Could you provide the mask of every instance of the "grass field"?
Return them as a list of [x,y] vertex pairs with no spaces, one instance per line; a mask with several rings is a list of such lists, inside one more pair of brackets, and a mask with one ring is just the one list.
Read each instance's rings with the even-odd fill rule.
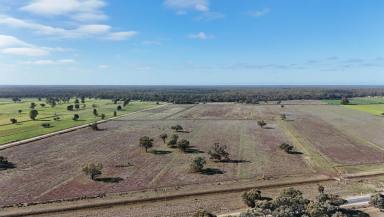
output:
[[383,116],[384,112],[384,104],[371,104],[369,105],[344,105],[345,107],[356,110],[369,113],[374,115]]
[[[89,123],[102,119],[98,117],[93,116],[93,109],[92,105],[96,105],[99,115],[105,114],[107,118],[111,118],[118,105],[114,104],[111,100],[95,99],[86,99],[84,108],[82,103],[80,109],[73,111],[67,111],[67,106],[74,103],[74,98],[68,103],[58,104],[52,108],[47,104],[44,108],[39,104],[46,103],[43,101],[38,101],[38,99],[29,98],[21,100],[23,102],[15,103],[8,99],[0,99],[0,144],[16,141],[33,137],[88,123]],[[156,106],[155,103],[134,101],[121,110],[117,115],[121,115]],[[36,120],[32,121],[29,117],[30,106],[31,102],[35,102],[37,104],[36,108],[39,114]],[[10,124],[10,118],[16,118],[18,122],[17,124]],[[81,118],[77,121],[72,120],[74,114],[78,114]],[[43,123],[48,123],[52,126],[46,129],[40,125]],[[61,119],[57,121],[52,120],[56,116]],[[22,109],[21,113],[17,112]]]
[[[363,105],[380,104],[384,104],[384,97],[380,97],[379,96],[375,97],[361,97],[351,98],[349,99],[350,103],[350,104],[355,105]],[[340,100],[336,99],[338,100],[323,100],[321,101],[325,102],[330,105],[340,105]]]

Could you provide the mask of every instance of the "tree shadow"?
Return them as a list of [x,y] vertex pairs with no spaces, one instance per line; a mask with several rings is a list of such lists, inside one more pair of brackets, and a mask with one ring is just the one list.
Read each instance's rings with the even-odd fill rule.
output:
[[11,162],[6,162],[8,163],[0,163],[0,171],[3,170],[12,169],[16,168],[16,164],[15,164]]
[[297,155],[302,155],[303,153],[299,151],[291,151],[289,152],[288,153],[288,154]]
[[180,131],[176,131],[176,133],[190,133],[190,131],[184,130],[178,130]]
[[202,170],[201,173],[201,174],[206,175],[211,175],[224,174],[224,171],[221,170],[216,168],[206,168]]
[[268,127],[263,127],[263,129],[274,129],[276,128],[270,127],[266,126]]
[[118,183],[123,180],[122,178],[118,177],[98,177],[100,178],[95,178],[95,181],[98,181],[106,183]]
[[185,153],[192,154],[196,154],[203,153],[205,152],[198,149],[194,146],[190,146],[183,152]]
[[345,209],[341,209],[341,212],[345,214],[349,217],[369,217],[370,215],[364,212],[359,210]]
[[236,160],[231,159],[227,160],[218,161],[216,162],[229,163],[236,163],[234,164],[243,163],[249,163],[252,161],[244,160]]
[[172,151],[163,150],[159,150],[153,149],[155,150],[151,150],[148,152],[156,155],[164,155],[172,153]]

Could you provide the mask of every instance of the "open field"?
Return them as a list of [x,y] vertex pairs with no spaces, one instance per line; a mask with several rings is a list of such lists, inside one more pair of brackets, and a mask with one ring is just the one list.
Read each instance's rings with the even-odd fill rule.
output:
[[[384,125],[380,117],[340,106],[328,105],[288,105],[282,108],[278,105],[250,105],[223,103],[219,104],[168,105],[139,112],[100,124],[101,131],[96,131],[86,128],[0,151],[0,155],[5,156],[18,167],[0,172],[0,200],[1,206],[27,202],[48,201],[93,196],[106,193],[113,194],[143,190],[141,197],[146,197],[145,189],[176,188],[179,192],[188,189],[206,189],[226,183],[242,181],[259,182],[271,180],[275,182],[293,179],[305,179],[321,175],[337,176],[341,173],[376,171],[381,173],[384,160],[384,140],[379,126]],[[167,147],[158,136],[164,132],[171,136],[174,132],[169,127],[176,124],[182,125],[185,131],[178,133],[179,137],[187,139],[192,143],[186,154]],[[209,161],[207,153],[210,147],[215,141],[226,145],[233,161],[224,163]],[[116,183],[96,182],[89,179],[81,170],[83,165],[99,162],[104,165],[102,178],[120,180]],[[188,173],[188,162],[195,156],[204,156],[207,160],[206,169],[201,173]],[[140,136],[148,136],[154,138],[154,146],[147,154],[138,146]],[[284,142],[293,144],[299,153],[290,155],[279,149],[279,145]],[[268,124],[264,129],[257,126],[257,120],[265,120]],[[288,119],[284,121],[280,117],[281,112],[287,114]]]
[[[360,97],[350,98],[350,100],[349,98],[350,104],[355,105],[363,105],[380,104],[384,104],[384,97],[380,96],[377,96],[373,97]],[[340,105],[340,100],[336,99],[337,100],[321,100],[324,102],[331,105]]]
[[[21,101],[23,102],[15,103],[8,99],[0,99],[0,144],[21,140],[57,131],[68,128],[93,122],[100,119],[100,117],[95,117],[92,112],[93,108],[92,105],[96,105],[99,115],[105,114],[107,118],[113,117],[113,113],[116,109],[118,105],[114,104],[111,100],[95,99],[86,99],[85,103],[80,105],[80,110],[67,111],[67,106],[75,103],[73,98],[69,103],[58,104],[52,108],[43,100],[38,102],[38,99],[28,98]],[[156,103],[133,101],[117,113],[121,115],[148,108],[154,107]],[[30,105],[31,101],[37,104],[36,109],[39,114],[36,120],[32,121],[29,117]],[[10,118],[16,118],[18,122],[17,124],[10,124]],[[74,114],[78,114],[81,118],[77,121],[72,120]],[[50,123],[51,127],[45,128],[40,125],[43,123]],[[56,121],[52,119],[59,116],[60,120]],[[39,104],[46,104],[44,107]],[[17,112],[21,109],[21,113]]]

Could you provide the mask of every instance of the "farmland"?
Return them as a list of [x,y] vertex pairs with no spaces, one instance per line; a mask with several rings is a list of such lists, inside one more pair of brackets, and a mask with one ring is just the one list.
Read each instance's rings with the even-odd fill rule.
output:
[[[113,112],[116,111],[118,104],[114,104],[111,100],[93,99],[86,99],[84,103],[81,103],[79,110],[70,111],[66,110],[68,105],[74,105],[74,97],[70,102],[58,104],[53,107],[49,106],[45,101],[39,100],[36,98],[28,98],[23,100],[20,102],[15,103],[10,99],[0,99],[0,144],[21,140],[53,132],[72,127],[87,124],[101,119],[100,115],[105,113],[106,118],[113,117]],[[133,101],[127,106],[118,111],[116,115],[121,115],[148,108],[154,107],[156,103]],[[36,120],[32,121],[29,116],[31,102],[36,104],[36,109],[39,113]],[[94,106],[99,113],[99,117],[96,117],[92,112]],[[79,114],[79,120],[75,121],[73,119],[74,114]],[[18,122],[15,124],[11,124],[10,119],[15,118]],[[44,123],[49,123],[50,127],[45,128],[41,126]],[[60,119],[54,121],[55,117]]]
[[[330,177],[352,173],[380,171],[384,161],[384,139],[380,130],[383,123],[380,117],[341,106],[301,102],[303,104],[287,105],[283,107],[275,104],[251,105],[231,103],[216,103],[185,105],[169,104],[134,113],[100,124],[100,131],[85,128],[2,150],[0,154],[16,164],[16,168],[0,171],[0,205],[4,206],[13,204],[50,201],[108,194],[119,194],[131,192],[142,192],[140,198],[144,198],[150,189],[167,189],[171,191],[186,192],[190,189],[214,189],[221,185],[230,187],[246,182],[259,183],[306,179],[319,176]],[[191,145],[185,153],[173,148],[169,148],[158,136],[163,133],[178,134],[179,138],[189,140]],[[209,160],[208,151],[215,142],[226,145],[231,158],[231,162],[217,162]],[[89,163],[103,163],[102,177],[106,180],[118,180],[115,182],[93,181],[81,171],[83,166]],[[205,157],[207,164],[201,173],[188,173],[189,161],[196,156]],[[139,140],[143,135],[154,139],[154,145],[147,154],[139,145]],[[295,153],[289,154],[279,148],[282,143],[292,144],[295,148]],[[169,127],[177,124],[181,125],[184,129],[178,133]],[[138,105],[147,108],[154,105],[134,102],[126,107]],[[267,124],[263,129],[258,122],[263,119]],[[287,115],[287,120],[280,119],[283,113]]]

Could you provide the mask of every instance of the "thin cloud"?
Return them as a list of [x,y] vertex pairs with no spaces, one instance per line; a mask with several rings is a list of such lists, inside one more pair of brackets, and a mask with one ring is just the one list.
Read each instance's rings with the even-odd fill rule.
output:
[[39,48],[27,47],[19,47],[15,48],[6,48],[1,50],[1,53],[6,54],[16,55],[25,56],[33,56],[31,57],[40,56],[45,56],[50,54],[50,52],[44,49]]
[[191,34],[187,36],[191,39],[204,40],[212,39],[215,37],[212,35],[207,34],[204,32],[198,32],[200,33]]
[[177,11],[175,12],[180,15],[181,14],[185,14],[187,10],[192,10],[196,11],[205,12],[209,11],[209,1],[207,0],[165,0],[164,4],[165,4],[166,7]]
[[261,10],[252,11],[248,13],[249,16],[256,17],[261,17],[266,15],[270,13],[272,11],[268,8],[265,8]]
[[63,59],[57,60],[43,59],[45,60],[41,60],[29,61],[23,62],[23,64],[32,65],[55,65],[72,64],[76,62],[76,61],[72,59]]
[[209,21],[213,20],[222,19],[226,16],[225,15],[219,12],[205,12],[196,17],[196,20]]
[[96,37],[108,39],[113,40],[125,40],[133,37],[139,33],[136,31],[129,31],[113,32],[111,26],[103,24],[99,24],[81,25],[76,28],[71,29],[67,29],[45,25],[30,21],[16,18],[7,16],[0,16],[0,25],[5,25],[11,27],[31,30],[38,34],[54,37],[61,38],[75,38]]
[[84,22],[91,21],[97,21],[104,20],[108,18],[101,9],[106,6],[105,2],[101,0],[48,0],[34,0],[19,9],[23,11],[28,12],[35,15],[48,16],[68,16],[75,20]]

